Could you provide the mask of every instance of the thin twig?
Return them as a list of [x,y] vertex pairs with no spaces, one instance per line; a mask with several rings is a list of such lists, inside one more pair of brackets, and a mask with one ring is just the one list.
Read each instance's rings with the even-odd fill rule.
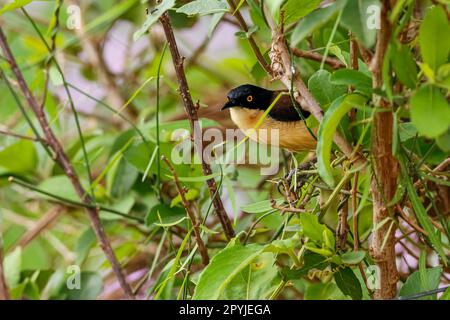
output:
[[201,235],[199,228],[200,224],[196,216],[192,210],[190,203],[186,200],[186,193],[184,188],[181,184],[179,180],[178,176],[173,166],[165,156],[160,157],[167,165],[173,176],[176,187],[181,198],[181,201],[192,223],[194,233],[200,254],[202,258],[202,262],[205,267],[209,264],[209,258],[207,250],[203,241]]
[[14,177],[9,177],[9,182],[14,183],[28,189],[47,196],[55,200],[55,202],[68,206],[74,207],[81,208],[95,209],[99,211],[103,211],[107,212],[123,217],[127,219],[134,220],[141,223],[144,223],[144,220],[142,218],[133,216],[130,215],[111,208],[105,207],[99,204],[88,204],[76,201],[53,194],[46,191],[38,188],[30,184],[20,180]]
[[[317,52],[300,50],[301,49],[296,48],[292,48],[291,50],[294,55],[298,57],[304,58],[315,61],[320,62],[323,60],[323,56]],[[329,65],[331,68],[336,69],[344,68],[346,67],[344,63],[338,59],[330,57],[326,57],[325,62],[325,64]]]
[[[248,38],[249,43],[258,61],[263,69],[270,75],[272,74],[272,69],[270,65],[268,64],[255,41],[254,37],[251,35],[249,35]],[[248,32],[249,30],[248,26],[245,20],[237,8],[236,5],[233,0],[227,0],[228,3],[241,28],[244,32]]]
[[406,214],[401,206],[397,204],[396,206],[397,210],[400,214],[400,217],[406,222],[417,232],[421,233],[426,236],[428,236],[428,233],[422,228],[409,218],[407,214]]
[[0,135],[10,136],[13,137],[20,139],[27,140],[35,142],[39,142],[39,139],[34,137],[28,136],[23,135],[7,131],[1,130],[0,131]]
[[[55,162],[61,167],[68,177],[81,200],[85,205],[92,205],[92,199],[85,191],[67,155],[50,127],[44,112],[40,107],[30,90],[23,76],[11,51],[2,28],[0,26],[0,47],[2,48],[4,55],[14,74],[21,90],[29,106],[35,114],[42,129],[49,146],[55,154]],[[99,217],[99,210],[95,208],[86,208],[89,217],[93,228],[103,250],[110,263],[119,282],[127,298],[132,299],[133,295],[131,289],[126,280],[119,263],[107,238]]]
[[[168,44],[172,57],[173,63],[178,80],[180,93],[189,121],[192,133],[198,131],[198,125],[199,127],[197,110],[191,97],[183,66],[183,59],[180,54],[178,48],[173,31],[168,13],[166,12],[161,16],[160,21],[163,27]],[[225,234],[228,239],[232,239],[235,235],[231,222],[225,210],[220,196],[216,194],[217,186],[214,178],[206,180],[215,210],[222,225]],[[212,174],[211,166],[203,160],[201,141],[197,141],[198,139],[194,137],[194,143],[202,163],[202,170],[204,175],[208,176]]]

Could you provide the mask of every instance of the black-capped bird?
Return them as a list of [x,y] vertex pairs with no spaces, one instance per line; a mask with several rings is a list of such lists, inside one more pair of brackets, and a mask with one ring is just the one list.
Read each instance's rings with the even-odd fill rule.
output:
[[[305,122],[294,107],[291,98],[289,94],[282,95],[257,129],[257,124],[265,112],[276,98],[283,91],[273,91],[249,84],[245,84],[231,90],[227,96],[228,100],[221,110],[230,109],[231,120],[252,139],[261,143],[265,143],[275,145],[293,151],[310,151],[315,150],[316,145],[316,141],[306,126]],[[304,110],[300,110],[305,120],[310,114]],[[278,130],[278,135],[272,135],[271,132],[274,128]],[[260,129],[267,130],[264,135]]]

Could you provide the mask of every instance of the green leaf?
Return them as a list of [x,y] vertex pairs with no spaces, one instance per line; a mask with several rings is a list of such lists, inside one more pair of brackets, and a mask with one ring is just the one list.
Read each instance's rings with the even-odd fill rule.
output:
[[232,281],[234,277],[255,260],[264,250],[265,246],[254,244],[243,246],[233,242],[214,256],[211,260],[209,265],[202,271],[192,299],[197,300],[215,300],[219,298],[226,288]]
[[331,5],[325,8],[321,8],[312,12],[306,16],[298,23],[293,32],[291,38],[291,45],[296,46],[304,39],[311,34],[316,30],[323,26],[334,17],[341,8],[346,4],[347,0],[339,0]]
[[417,193],[413,183],[406,167],[406,162],[403,156],[400,160],[400,164],[401,170],[406,186],[411,203],[419,223],[427,233],[430,241],[436,251],[443,261],[444,265],[447,265],[447,258],[444,251],[440,238],[435,231],[435,229],[431,222],[426,210],[423,205]]
[[340,256],[342,260],[343,263],[348,264],[357,264],[361,262],[365,257],[365,252],[363,251],[352,251],[344,253]]
[[317,157],[318,161],[318,169],[320,177],[330,186],[334,187],[334,179],[330,163],[332,143],[334,134],[342,118],[353,108],[364,105],[366,98],[358,94],[351,94],[339,98],[334,101],[326,112],[323,119],[320,124],[318,132]]
[[[408,296],[418,294],[427,291],[437,289],[440,282],[442,272],[442,268],[438,267],[433,268],[427,268],[425,271],[425,277],[426,287],[423,286],[419,271],[415,271],[409,276],[404,284],[400,290],[399,296]],[[435,300],[437,295],[426,296],[418,299],[425,300]]]
[[350,267],[345,267],[347,268],[339,269],[334,275],[334,279],[336,283],[339,288],[344,294],[349,296],[355,300],[362,300],[362,290],[361,285],[358,279],[355,275],[353,271]]
[[342,69],[334,72],[331,76],[331,82],[335,85],[342,85],[351,86],[358,91],[368,96],[372,95],[372,80],[369,76],[364,73],[357,70],[349,69]]
[[[194,189],[190,189],[186,192],[185,197],[188,202],[197,198],[199,194],[198,190]],[[181,203],[182,202],[181,195],[179,194],[174,198],[172,200],[170,206],[173,207]]]
[[[57,176],[53,176],[47,179],[40,183],[38,187],[42,190],[57,196],[62,197],[69,200],[78,201],[79,199],[78,195],[75,190],[69,179],[64,175],[59,175]],[[49,197],[44,195],[43,198],[47,198]]]
[[[184,208],[178,207],[179,206],[172,207],[166,204],[158,204],[152,208],[147,214],[145,218],[145,225],[150,226],[155,223],[171,224],[180,221],[187,216]],[[161,219],[158,218],[158,213]]]
[[304,297],[305,300],[322,300],[339,299],[343,299],[336,284],[332,282],[326,283],[318,283],[310,284],[306,290]]
[[318,7],[322,0],[289,0],[284,4],[283,8],[285,12],[285,16],[284,21],[287,24],[294,22],[302,18],[310,13]]
[[318,243],[322,243],[323,241],[323,231],[324,231],[326,227],[318,222],[318,218],[316,215],[309,213],[305,213],[300,215],[300,223],[302,227],[302,230],[304,234],[305,235],[312,240]]
[[445,133],[450,126],[450,105],[439,89],[429,84],[423,86],[415,93],[410,102],[411,106],[411,118],[412,122],[417,129],[419,133],[428,137],[433,138]]
[[227,286],[221,295],[219,299],[236,300],[258,300],[267,299],[272,292],[273,292],[280,281],[274,253],[263,253],[258,256],[239,273],[235,276]]
[[32,173],[35,169],[38,161],[35,146],[34,148],[33,142],[29,141],[22,140],[2,149],[0,146],[0,174],[4,173],[15,174],[23,174]]
[[442,295],[440,299],[441,300],[450,300],[450,287],[447,287],[447,288],[443,294]]
[[75,251],[77,255],[76,259],[76,263],[77,265],[81,265],[84,261],[88,255],[91,249],[96,243],[96,237],[95,233],[91,227],[89,227],[84,231],[78,239],[75,247]]
[[80,289],[74,289],[70,290],[67,286],[63,286],[62,294],[63,294],[66,300],[95,300],[102,291],[103,287],[103,281],[101,276],[99,273],[90,271],[84,271],[79,274],[80,278]]
[[20,275],[22,267],[22,251],[21,247],[17,247],[14,251],[6,255],[3,262],[4,266],[4,270],[6,281],[9,287],[13,287],[19,284],[20,279]]
[[337,85],[331,82],[331,73],[325,70],[318,70],[312,75],[308,81],[308,87],[309,89],[321,106],[325,106],[329,104],[339,97],[347,93],[347,87],[344,85]]
[[109,191],[110,196],[114,198],[120,198],[130,192],[139,174],[136,168],[123,158],[118,161],[118,162],[108,174],[107,177],[107,183]]
[[448,56],[450,52],[450,25],[445,12],[441,6],[435,6],[428,11],[420,27],[419,34],[419,38],[418,36],[423,61],[431,67],[435,71],[437,71],[438,67],[447,62]]
[[[270,200],[264,200],[259,202],[243,205],[240,207],[242,211],[248,213],[253,214],[264,213],[273,210]],[[284,200],[280,198],[278,199],[274,199],[276,200],[276,204],[278,205],[282,204]]]
[[188,3],[177,9],[176,12],[185,14],[189,16],[197,15],[197,14],[201,16],[204,15],[227,12],[228,8],[226,2],[219,0],[196,0]]
[[442,150],[447,153],[449,153],[450,151],[450,129],[443,134],[436,138],[436,143],[439,147]]
[[375,12],[370,9],[381,8],[381,3],[377,0],[349,0],[344,8],[341,19],[341,24],[353,33],[365,48],[371,48],[375,42],[377,33],[376,26],[372,24],[378,17]]
[[399,45],[397,44],[390,53],[390,57],[392,62],[392,66],[399,80],[410,89],[415,89],[418,81],[417,76],[417,66],[413,55],[409,47],[405,45]]
[[324,270],[328,265],[327,258],[319,254],[310,251],[306,251],[303,257],[303,265],[299,269],[295,270],[288,268],[283,269],[282,273],[285,280],[292,280],[299,279],[307,275],[309,271],[313,269]]
[[271,242],[266,249],[266,251],[268,251],[278,253],[287,253],[295,248],[300,242],[300,240],[298,234],[297,234],[292,237],[287,239],[283,239],[277,240]]
[[0,15],[4,14],[6,12],[10,11],[15,10],[24,6],[32,2],[32,0],[16,0],[4,5],[0,10]]
[[153,9],[151,11],[146,20],[140,29],[135,32],[133,36],[134,41],[136,41],[148,31],[153,24],[157,22],[160,17],[168,10],[172,8],[175,4],[175,0],[163,0],[162,2]]

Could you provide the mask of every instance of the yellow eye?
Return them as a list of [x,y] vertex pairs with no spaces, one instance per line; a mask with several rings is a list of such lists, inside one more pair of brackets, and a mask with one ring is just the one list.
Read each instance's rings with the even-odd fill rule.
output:
[[254,96],[251,95],[247,96],[247,100],[248,102],[252,102],[253,101],[253,97]]

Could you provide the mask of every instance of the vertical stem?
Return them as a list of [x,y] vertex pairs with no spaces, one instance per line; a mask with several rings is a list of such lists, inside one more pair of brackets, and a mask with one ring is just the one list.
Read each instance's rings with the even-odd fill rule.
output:
[[209,258],[206,247],[201,237],[199,226],[199,222],[190,205],[186,198],[185,191],[184,187],[182,187],[177,174],[171,163],[170,163],[166,157],[162,156],[162,160],[166,163],[174,177],[175,184],[181,198],[181,201],[192,223],[194,233],[199,250],[202,260],[203,265],[206,266],[209,264]]
[[[168,44],[172,57],[173,63],[177,77],[178,78],[180,94],[184,104],[187,115],[189,119],[192,134],[200,131],[198,119],[197,109],[193,102],[183,67],[183,59],[180,54],[177,45],[173,31],[168,13],[166,12],[161,16],[160,21],[163,27]],[[221,199],[217,192],[217,186],[214,178],[206,180],[216,213],[222,225],[225,234],[228,239],[232,239],[235,235],[231,222],[225,210]],[[211,166],[203,160],[202,141],[198,141],[198,137],[194,137],[195,148],[197,151],[201,160],[203,175],[208,176],[212,174]]]
[[[374,93],[373,101],[376,107],[382,109],[383,112],[375,112],[373,118],[372,141],[372,149],[374,176],[372,179],[371,189],[373,196],[373,225],[378,225],[384,220],[389,217],[393,218],[387,204],[394,196],[397,187],[396,182],[398,174],[398,164],[392,153],[393,119],[392,108],[389,103]],[[373,258],[379,268],[379,272],[380,288],[376,289],[374,297],[377,299],[390,299],[396,296],[396,287],[398,279],[398,274],[396,265],[395,246],[395,240],[396,224],[394,223],[392,228],[389,228],[389,224],[385,224],[381,227],[373,231],[373,237],[370,250]],[[382,5],[381,14],[381,29],[379,29],[375,55],[372,60],[373,88],[381,88],[383,84],[382,73],[382,69],[387,48],[389,44],[391,33],[391,27],[388,16],[390,8],[390,4],[388,0],[384,0]]]

